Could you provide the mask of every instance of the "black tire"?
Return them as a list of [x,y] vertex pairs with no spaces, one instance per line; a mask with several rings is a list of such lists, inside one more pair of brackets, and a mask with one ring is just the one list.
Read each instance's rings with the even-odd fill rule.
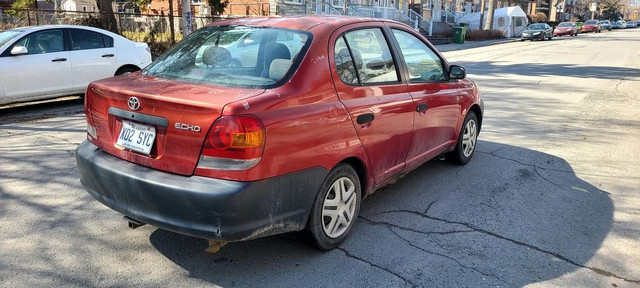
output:
[[[362,195],[360,183],[358,175],[354,169],[350,165],[343,163],[331,170],[323,182],[314,202],[309,218],[306,229],[304,231],[306,240],[310,245],[322,250],[330,250],[339,246],[348,236],[350,231],[353,227],[359,214],[360,204]],[[351,197],[355,197],[355,210],[346,228],[340,229],[342,233],[336,237],[331,237],[325,232],[326,226],[332,223],[330,216],[323,217],[323,210],[325,206],[325,200],[331,200],[331,194],[334,200],[338,197],[334,192],[334,184],[345,178],[350,179],[351,184],[345,181],[344,187],[348,186],[352,184],[354,190],[350,196],[344,200],[348,204],[344,206],[347,210],[353,203],[349,204]],[[346,209],[342,214],[336,213],[346,219],[349,213]],[[340,223],[334,223],[336,231]],[[337,211],[341,207],[336,207]],[[328,205],[325,207],[334,207]],[[329,223],[325,222],[330,219]]]
[[122,75],[126,73],[139,71],[140,69],[136,67],[128,66],[124,66],[126,67],[122,67],[117,70],[114,76],[117,76]]
[[542,41],[546,40],[546,34],[541,34],[540,40]]
[[[448,161],[455,164],[463,165],[468,163],[474,155],[477,144],[477,137],[479,133],[479,123],[476,116],[474,112],[470,111],[465,118],[461,127],[457,143],[455,149],[451,152],[447,153],[445,156]],[[468,127],[467,126],[469,122],[473,122],[472,126],[473,126],[475,130],[473,136],[472,145],[470,153],[465,151],[469,144],[463,142],[463,138]]]
[[552,40],[553,36],[554,35],[550,35],[548,39],[548,40]]
[[237,59],[233,58],[228,66],[229,67],[242,67],[242,66],[241,62]]

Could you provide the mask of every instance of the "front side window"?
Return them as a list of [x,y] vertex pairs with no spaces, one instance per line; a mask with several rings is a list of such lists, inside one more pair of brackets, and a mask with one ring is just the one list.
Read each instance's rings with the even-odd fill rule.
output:
[[[350,84],[368,84],[395,83],[400,82],[396,67],[397,66],[392,56],[387,42],[380,28],[369,28],[347,32],[336,41],[334,52],[335,56],[336,66],[343,82]],[[351,58],[351,64],[344,59]],[[355,69],[355,73],[350,69]]]
[[200,29],[162,55],[157,61],[143,71],[144,74],[155,77],[190,82],[222,86],[256,88],[267,88],[274,87],[282,78],[296,70],[297,60],[302,59],[311,42],[309,32],[274,28],[214,26]]
[[441,59],[423,42],[415,36],[405,31],[393,29],[393,33],[400,47],[400,49],[409,71],[410,82],[431,82],[446,81],[447,79],[443,67]]
[[19,46],[23,46],[27,48],[29,55],[36,54],[59,52],[64,51],[64,47],[63,34],[62,30],[48,30],[34,33],[27,36],[16,42],[12,47]]
[[70,29],[71,39],[71,50],[78,50],[95,49],[104,48],[105,44],[103,36],[101,33],[86,30],[76,29]]

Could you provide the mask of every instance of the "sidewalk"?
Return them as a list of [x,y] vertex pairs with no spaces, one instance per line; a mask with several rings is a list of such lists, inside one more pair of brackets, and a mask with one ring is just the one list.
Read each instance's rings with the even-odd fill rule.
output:
[[487,46],[500,44],[513,42],[521,40],[518,38],[506,38],[504,39],[500,39],[481,41],[467,41],[463,44],[455,44],[457,43],[436,45],[436,47],[440,52],[444,52],[474,48]]

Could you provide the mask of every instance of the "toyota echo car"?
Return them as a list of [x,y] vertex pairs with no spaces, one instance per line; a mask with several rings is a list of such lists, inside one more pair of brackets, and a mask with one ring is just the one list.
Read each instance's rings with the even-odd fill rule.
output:
[[76,156],[81,182],[90,194],[105,205],[125,215],[133,226],[147,223],[160,228],[213,241],[239,241],[292,231],[304,231],[311,244],[321,249],[334,249],[346,238],[357,219],[362,199],[411,170],[440,155],[455,163],[464,164],[472,159],[483,120],[483,103],[475,83],[467,78],[464,67],[451,64],[422,36],[409,26],[393,21],[365,18],[305,16],[274,18],[251,18],[220,21],[194,32],[142,71],[94,82],[87,88],[85,100],[87,139],[78,147]]

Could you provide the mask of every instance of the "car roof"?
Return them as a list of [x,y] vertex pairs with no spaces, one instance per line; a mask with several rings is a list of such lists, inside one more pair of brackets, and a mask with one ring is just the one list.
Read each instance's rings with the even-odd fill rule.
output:
[[263,17],[238,18],[220,21],[211,24],[208,26],[251,26],[268,27],[283,28],[299,30],[309,30],[317,26],[325,26],[322,28],[337,28],[345,25],[366,22],[396,22],[390,20],[349,16],[335,15],[302,15],[298,16],[291,16],[277,17],[279,16]]
[[39,31],[49,29],[60,29],[65,28],[84,29],[102,33],[113,37],[115,34],[117,37],[117,34],[101,29],[93,27],[77,25],[42,25],[40,26],[28,26],[15,28],[15,29],[20,30],[27,32]]

